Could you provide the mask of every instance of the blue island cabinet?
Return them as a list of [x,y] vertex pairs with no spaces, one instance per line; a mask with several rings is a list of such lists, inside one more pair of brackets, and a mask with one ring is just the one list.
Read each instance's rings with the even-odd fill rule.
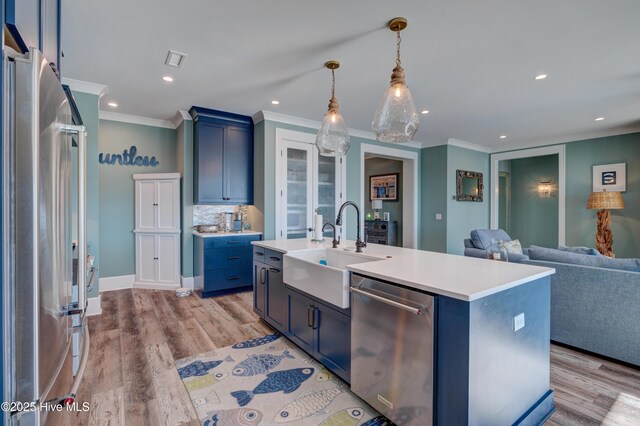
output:
[[347,382],[350,382],[351,321],[349,309],[342,309],[334,307],[311,296],[286,286],[286,293],[288,320],[288,327],[284,334],[338,376]]
[[274,328],[279,331],[284,333],[286,329],[286,300],[285,287],[283,282],[282,267],[282,254],[278,252],[258,247],[254,247],[253,252],[253,275],[254,297],[254,311],[263,319]]
[[194,204],[253,205],[253,123],[251,117],[230,113],[202,108],[193,106],[189,111],[194,121]]
[[194,234],[194,288],[196,293],[203,297],[218,295],[251,288],[252,283],[252,256],[251,241],[259,240],[261,236],[257,234],[243,235],[233,235],[202,237]]

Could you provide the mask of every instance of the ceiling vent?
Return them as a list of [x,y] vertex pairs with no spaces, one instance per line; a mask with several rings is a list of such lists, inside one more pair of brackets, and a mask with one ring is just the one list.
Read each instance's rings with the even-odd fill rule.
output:
[[165,61],[165,64],[171,66],[181,68],[184,63],[186,59],[186,54],[181,53],[171,50],[169,50],[168,54]]

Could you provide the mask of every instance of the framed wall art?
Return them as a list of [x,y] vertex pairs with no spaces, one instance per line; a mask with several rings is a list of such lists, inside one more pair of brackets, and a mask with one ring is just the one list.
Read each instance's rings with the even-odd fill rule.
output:
[[398,201],[399,181],[399,173],[392,173],[390,174],[370,176],[369,180],[370,194],[370,201],[376,200],[391,201]]
[[626,192],[626,163],[614,163],[616,164],[596,165],[593,166],[593,181],[592,192],[601,192],[605,191],[610,192]]

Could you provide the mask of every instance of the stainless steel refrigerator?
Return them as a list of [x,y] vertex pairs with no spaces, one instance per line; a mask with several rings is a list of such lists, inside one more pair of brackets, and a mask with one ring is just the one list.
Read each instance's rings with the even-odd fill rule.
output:
[[[2,336],[4,355],[2,400],[13,403],[5,415],[5,423],[15,425],[70,424],[73,411],[66,407],[73,402],[88,354],[88,334],[83,341],[80,368],[73,372],[72,334],[85,332],[86,289],[85,186],[85,129],[81,126],[73,126],[69,101],[58,78],[40,52],[34,49],[27,55],[7,54],[3,61],[4,89],[4,108],[2,144],[3,196],[2,210],[3,242]],[[77,258],[77,283],[73,279],[73,255]]]

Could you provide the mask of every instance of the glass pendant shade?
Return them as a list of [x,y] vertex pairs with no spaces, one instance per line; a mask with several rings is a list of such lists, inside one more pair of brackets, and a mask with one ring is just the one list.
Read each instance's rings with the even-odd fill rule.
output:
[[412,141],[414,136],[418,129],[419,125],[418,115],[410,92],[407,86],[401,83],[392,83],[386,91],[379,104],[374,116],[372,127],[378,141],[390,143],[404,143]]
[[316,145],[320,155],[332,157],[345,155],[349,149],[350,145],[348,130],[344,120],[339,111],[333,110],[329,110],[325,115],[322,123],[318,131],[316,139]]

